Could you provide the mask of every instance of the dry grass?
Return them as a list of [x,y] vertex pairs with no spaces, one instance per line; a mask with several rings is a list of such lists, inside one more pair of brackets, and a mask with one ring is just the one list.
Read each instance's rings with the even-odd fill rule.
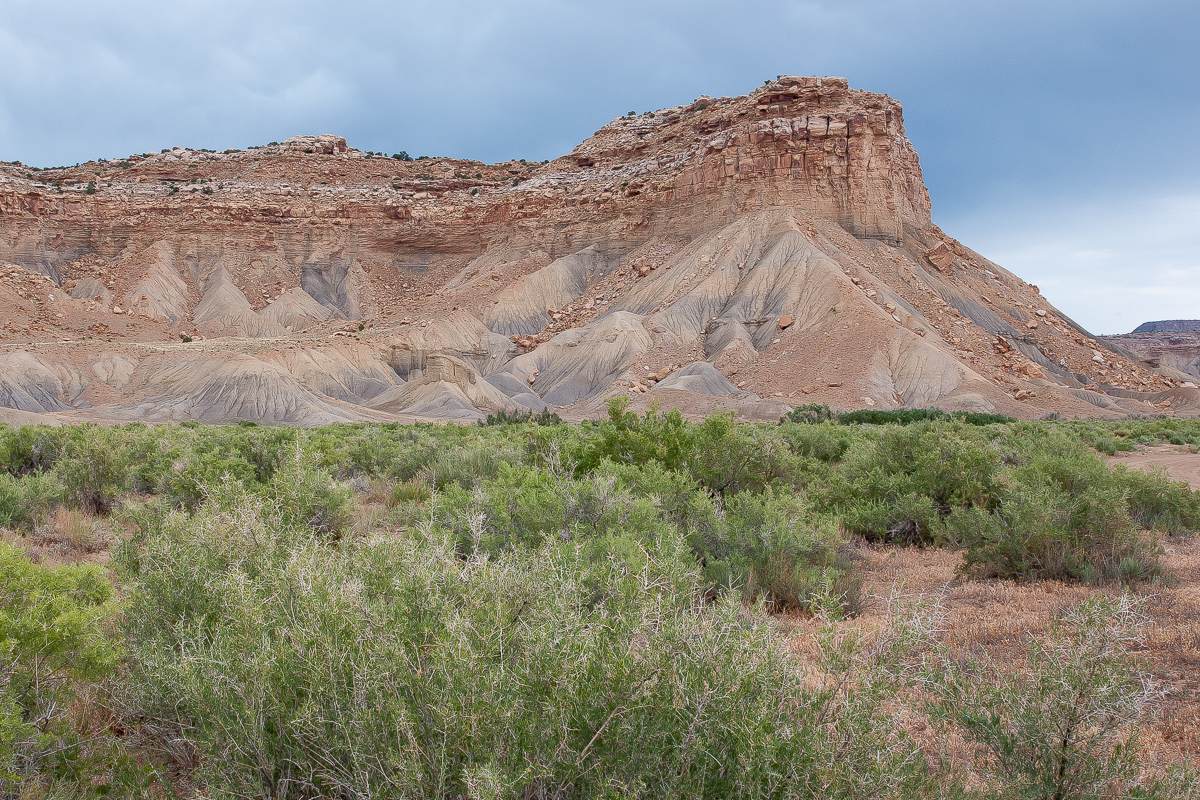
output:
[[114,540],[107,526],[109,522],[98,517],[60,505],[44,519],[35,524],[32,532],[24,535],[14,531],[0,531],[0,539],[23,548],[32,562],[53,566],[86,562],[103,563],[108,562],[108,549]]
[[393,484],[389,481],[376,478],[370,481],[366,491],[361,498],[362,503],[370,505],[384,505],[390,507],[394,505],[393,492],[394,491]]
[[403,503],[412,503],[421,504],[430,499],[432,495],[431,483],[422,477],[416,477],[402,483],[393,486],[392,505],[399,505]]
[[[860,548],[856,557],[865,577],[863,611],[856,617],[837,624],[842,633],[864,632],[870,635],[888,623],[891,603],[898,597],[909,603],[940,601],[943,610],[940,639],[953,653],[989,660],[1006,670],[1026,670],[1030,638],[1047,633],[1054,619],[1095,593],[1120,594],[1120,586],[1101,587],[1066,584],[1056,581],[1029,582],[962,580],[957,574],[962,554],[938,548],[884,547]],[[1167,541],[1164,562],[1172,577],[1167,583],[1143,587],[1136,591],[1143,596],[1148,619],[1140,652],[1152,679],[1169,691],[1144,723],[1140,735],[1146,773],[1154,773],[1189,760],[1200,760],[1200,539],[1191,537]],[[960,735],[931,724],[919,709],[921,699],[914,695],[898,701],[905,727],[934,763],[959,765],[972,782],[981,778],[971,769],[976,747]],[[811,683],[820,683],[815,633],[821,621],[798,615],[777,618],[781,627],[793,634],[790,651],[809,669]]]
[[[1009,581],[961,581],[956,574],[962,555],[947,550],[883,547],[860,551],[860,565],[865,574],[863,614],[843,624],[870,630],[885,622],[888,613],[887,600],[895,589],[908,598],[941,596],[945,611],[942,639],[955,653],[990,659],[1005,668],[1024,669],[1031,637],[1047,632],[1052,622],[1069,608],[1096,593],[1120,594],[1121,587],[1091,587],[1051,581],[1020,583]],[[1178,763],[1188,758],[1200,760],[1200,541],[1193,537],[1167,542],[1164,562],[1173,579],[1169,583],[1144,587],[1137,591],[1145,597],[1148,621],[1141,653],[1154,679],[1169,691],[1142,732],[1148,767]],[[813,655],[804,643],[809,637],[798,637],[796,655],[807,660]],[[955,748],[939,743],[945,755],[956,757]],[[790,624],[802,627],[806,622],[796,619]]]
[[422,503],[430,499],[432,490],[430,484],[423,478],[417,477],[406,481],[394,483],[390,481],[379,479],[373,479],[360,497],[359,503],[369,505],[381,505],[391,508],[407,503]]
[[355,504],[351,516],[348,531],[353,538],[362,538],[380,529],[387,515],[387,510],[378,503],[363,502]]

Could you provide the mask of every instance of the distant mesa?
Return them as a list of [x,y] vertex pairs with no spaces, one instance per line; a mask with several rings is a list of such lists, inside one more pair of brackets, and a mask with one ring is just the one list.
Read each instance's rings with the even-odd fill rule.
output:
[[1172,376],[1186,388],[1193,386],[1200,378],[1200,320],[1169,320],[1147,322],[1135,329],[1132,333],[1118,336],[1101,337],[1101,341],[1120,352],[1133,356],[1163,373]]
[[1156,333],[1179,332],[1195,332],[1200,331],[1200,320],[1169,320],[1165,321],[1156,321],[1146,322],[1134,329],[1133,333]]

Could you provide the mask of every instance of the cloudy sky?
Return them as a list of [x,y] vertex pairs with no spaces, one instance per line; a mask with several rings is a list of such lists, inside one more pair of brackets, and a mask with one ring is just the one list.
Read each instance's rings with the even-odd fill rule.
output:
[[1034,284],[1055,304],[1095,333],[1125,332],[1146,319],[1200,318],[1200,4],[1192,0],[845,0],[712,2],[708,0],[443,0],[439,2],[154,0],[0,0],[0,159],[50,166],[178,146],[238,148],[304,133],[338,132],[360,149],[498,160],[554,158],[618,115],[688,102],[700,95],[739,95],[777,74],[844,75],[856,87],[887,93],[904,103],[908,133],[920,153],[939,226]]

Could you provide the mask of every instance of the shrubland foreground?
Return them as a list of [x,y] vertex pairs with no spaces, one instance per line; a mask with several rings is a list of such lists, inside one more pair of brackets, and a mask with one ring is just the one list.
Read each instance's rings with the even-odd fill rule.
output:
[[0,429],[0,795],[7,797],[144,796],[300,798],[805,798],[1180,798],[1197,796],[1200,547],[1200,494],[1162,474],[1109,466],[1102,454],[1163,445],[1197,453],[1200,421],[1018,422],[992,416],[915,411],[832,416],[821,406],[800,407],[779,425],[738,424],[726,415],[691,424],[677,414],[634,413],[616,400],[604,421],[565,426],[552,417],[494,417],[477,427],[346,425],[306,431],[248,426],[21,427]]

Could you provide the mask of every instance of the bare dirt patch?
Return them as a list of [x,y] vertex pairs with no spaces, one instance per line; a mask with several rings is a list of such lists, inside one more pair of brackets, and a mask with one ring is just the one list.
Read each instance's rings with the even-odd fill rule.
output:
[[1110,462],[1123,464],[1133,469],[1148,471],[1160,468],[1165,469],[1172,479],[1189,483],[1195,489],[1200,490],[1200,453],[1192,453],[1183,448],[1175,446],[1160,446],[1132,452],[1120,452],[1111,458]]
[[[962,553],[936,548],[872,547],[859,551],[866,601],[861,615],[843,624],[869,630],[887,622],[890,599],[898,595],[906,602],[939,599],[945,611],[940,637],[952,650],[965,656],[991,660],[1005,668],[1024,669],[1031,639],[1048,632],[1052,623],[1069,609],[1096,593],[1120,594],[1121,586],[1097,587],[1050,581],[1030,582],[963,580],[958,576]],[[1171,577],[1163,584],[1138,587],[1133,591],[1144,598],[1147,619],[1144,641],[1137,655],[1143,659],[1153,680],[1169,690],[1165,700],[1155,709],[1142,731],[1148,769],[1200,757],[1200,540],[1190,537],[1164,540],[1164,562]],[[797,642],[796,655],[806,661],[813,656],[802,636]],[[816,624],[811,621],[795,621],[797,629]]]

